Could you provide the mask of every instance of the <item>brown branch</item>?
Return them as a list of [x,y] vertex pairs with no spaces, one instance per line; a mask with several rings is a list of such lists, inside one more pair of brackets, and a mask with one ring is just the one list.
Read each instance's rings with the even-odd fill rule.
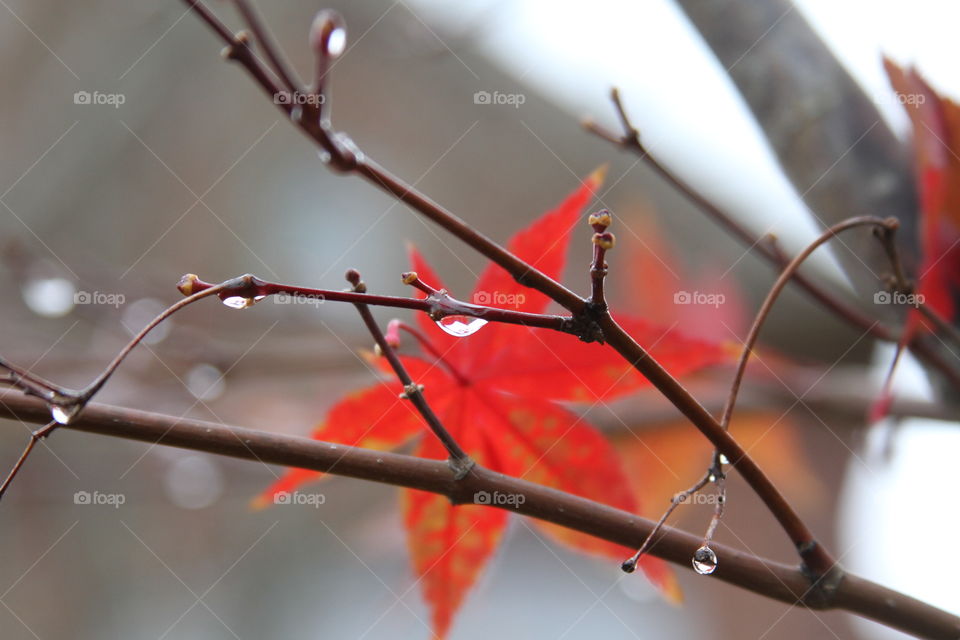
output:
[[[657,174],[730,234],[752,249],[756,251],[770,263],[782,269],[789,263],[789,258],[777,249],[775,245],[764,242],[736,220],[732,215],[712,202],[662,164],[640,141],[639,133],[626,114],[618,92],[615,87],[611,92],[611,99],[624,127],[624,134],[617,135],[602,128],[591,121],[584,121],[585,128],[592,133],[625,150],[632,152],[640,158]],[[826,309],[852,326],[880,340],[896,343],[899,339],[900,333],[875,320],[826,290],[803,274],[797,272],[791,280]],[[953,366],[928,342],[917,334],[908,345],[915,354],[946,377],[955,389],[960,390],[960,370]]]
[[[472,503],[475,492],[483,490],[525,495],[524,503],[508,509],[625,546],[638,546],[655,524],[636,515],[549,488],[503,475],[478,466],[458,482],[446,462],[378,451],[373,451],[297,437],[93,403],[73,423],[62,428],[318,471],[447,495],[454,504]],[[712,576],[756,593],[792,605],[801,604],[812,609],[841,609],[924,638],[955,640],[960,633],[960,618],[913,598],[847,573],[836,583],[821,581],[811,587],[810,579],[800,568],[768,560],[722,545],[711,546],[722,561]],[[690,569],[690,558],[702,543],[702,538],[671,528],[664,528],[649,553]],[[14,391],[0,393],[0,416],[44,425],[49,412],[43,402]]]
[[[411,207],[503,268],[519,282],[543,293],[574,313],[581,311],[585,303],[581,297],[473,228],[454,214],[390,173],[359,150],[349,137],[332,129],[329,122],[302,117],[294,122],[329,155],[327,160],[331,167],[343,173],[354,173],[367,179],[370,183]],[[272,99],[281,90],[271,78],[265,66],[251,53],[248,42],[242,37],[228,35],[229,31],[199,0],[183,0],[186,4],[197,13],[227,45],[226,57],[241,64]],[[279,104],[288,115],[294,110],[289,104]],[[260,41],[261,48],[268,48],[271,43]]]
[[[630,336],[619,327],[606,309],[598,308],[474,229],[464,221],[382,168],[360,151],[345,133],[334,131],[330,123],[303,116],[293,121],[326,152],[326,161],[332,169],[345,173],[357,173],[463,241],[469,246],[503,268],[522,284],[540,291],[572,313],[576,324],[586,328],[576,332],[588,339],[607,342],[650,381],[666,397],[729,459],[737,461],[735,467],[774,515],[793,542],[814,579],[832,572],[839,576],[840,571],[830,554],[820,545],[790,505],[752,458],[690,394]],[[249,47],[239,38],[227,37],[209,12],[205,11],[200,15],[226,43],[230,59],[240,62],[269,95],[276,93],[276,85],[265,76],[263,65],[249,53]],[[203,5],[195,0],[184,1],[196,11]],[[270,47],[270,42],[260,41],[261,47]]]
[[488,321],[550,329],[569,333],[573,332],[572,317],[524,312],[468,303],[454,298],[444,291],[433,290],[431,296],[425,299],[378,295],[339,290],[321,289],[269,282],[249,274],[234,278],[218,285],[203,281],[193,274],[186,274],[181,280],[180,291],[188,295],[195,295],[216,285],[220,299],[234,298],[249,301],[237,303],[248,306],[264,297],[274,295],[289,295],[307,300],[358,303],[374,306],[409,309],[426,312],[435,320],[452,315],[460,315],[480,318]]

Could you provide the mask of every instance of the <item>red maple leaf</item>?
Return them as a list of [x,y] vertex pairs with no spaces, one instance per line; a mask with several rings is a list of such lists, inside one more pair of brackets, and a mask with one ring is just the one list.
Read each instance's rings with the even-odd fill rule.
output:
[[[960,105],[939,95],[914,68],[904,70],[885,57],[884,65],[893,88],[911,119],[919,204],[918,218],[920,254],[915,285],[917,300],[949,322],[956,316],[955,296],[960,290],[960,155]],[[888,414],[893,398],[891,390],[893,375],[903,349],[919,330],[935,331],[921,311],[915,308],[908,312],[906,325],[897,344],[897,351],[881,392],[869,412],[871,422],[876,422]]]
[[[921,258],[917,275],[917,291],[923,301],[948,320],[955,317],[954,295],[960,288],[960,154],[960,105],[939,95],[915,69],[903,70],[890,60],[885,58],[884,63],[890,81],[912,122],[920,205],[919,220]],[[924,323],[921,313],[912,312],[908,326],[908,334]]]
[[[480,465],[636,513],[638,505],[617,453],[596,429],[556,401],[604,403],[649,383],[611,349],[555,332],[493,322],[467,338],[452,337],[439,328],[424,314],[417,315],[420,332],[430,344],[431,357],[402,356],[412,378],[425,387],[425,397],[461,447]],[[471,505],[452,506],[445,496],[404,489],[402,504],[415,573],[422,583],[437,636],[445,636],[459,606],[497,546],[507,522],[507,510]],[[393,449],[420,436],[414,455],[438,460],[448,457],[438,440],[432,436],[409,403],[398,399],[401,384],[393,378],[353,393],[333,407],[313,437],[373,449]],[[556,208],[513,237],[508,250],[553,278],[560,278],[570,237],[602,177],[598,171]],[[618,321],[674,375],[682,375],[730,358],[723,348],[639,320],[618,316]],[[538,313],[550,303],[543,294],[520,286],[502,269],[493,264],[483,272],[470,301]],[[623,560],[632,550],[538,521],[535,525],[550,537],[576,549]],[[674,576],[662,560],[646,556],[640,566],[669,599],[680,599]],[[262,503],[321,474],[293,469],[259,497]],[[443,286],[438,276],[415,250],[411,249],[412,265],[422,281],[438,289]],[[477,503],[510,504],[524,497],[477,495]]]

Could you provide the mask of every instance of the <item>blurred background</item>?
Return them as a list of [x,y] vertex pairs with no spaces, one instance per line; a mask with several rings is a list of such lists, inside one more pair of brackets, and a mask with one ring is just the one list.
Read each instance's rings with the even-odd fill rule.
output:
[[[597,166],[610,163],[606,185],[595,203],[617,212],[619,245],[611,260],[614,307],[660,317],[711,339],[736,341],[775,277],[771,268],[733,241],[636,158],[581,130],[584,115],[617,131],[608,88],[618,86],[648,148],[685,179],[731,210],[759,236],[774,232],[785,250],[795,252],[819,231],[831,175],[856,175],[857,152],[809,158],[821,179],[798,185],[728,72],[750,73],[790,30],[810,23],[877,112],[863,138],[907,156],[908,122],[882,74],[881,53],[918,66],[941,92],[957,96],[955,6],[945,2],[796,2],[739,2],[740,9],[766,23],[731,66],[711,51],[736,22],[716,22],[705,40],[696,29],[697,2],[497,2],[261,0],[258,6],[302,78],[312,76],[305,34],[316,10],[339,9],[349,25],[349,48],[332,73],[333,120],[371,157],[501,242],[560,200]],[[177,299],[176,281],[188,271],[214,282],[249,271],[271,280],[340,289],[346,268],[358,268],[373,291],[402,296],[407,242],[425,252],[455,294],[469,292],[485,261],[358,178],[336,176],[240,70],[219,59],[220,44],[181,3],[165,0],[102,1],[2,0],[0,4],[0,146],[0,280],[8,294],[0,311],[2,356],[67,386],[82,387],[156,312]],[[323,505],[283,505],[253,513],[248,502],[282,471],[261,465],[63,431],[40,447],[0,506],[0,627],[3,638],[428,638],[428,614],[409,566],[395,488],[336,478],[319,487]],[[906,421],[899,430],[864,438],[865,414],[891,354],[788,289],[762,336],[775,373],[757,375],[755,392],[745,397],[744,437],[756,439],[758,457],[844,563],[865,576],[958,610],[960,603],[939,569],[939,538],[960,524],[944,492],[958,433],[948,421]],[[371,345],[349,306],[261,304],[243,314],[212,302],[188,308],[149,337],[98,396],[100,402],[293,434],[307,434],[342,393],[372,381],[357,351]],[[840,613],[807,613],[677,568],[687,604],[666,606],[640,576],[624,576],[618,567],[555,548],[518,519],[455,622],[451,637],[609,638],[662,637],[739,638],[878,637],[881,632]],[[646,515],[656,517],[668,496],[697,479],[710,452],[654,393],[594,411],[588,417],[620,442],[644,489]],[[780,560],[793,561],[790,547],[755,497],[734,477],[720,541]],[[852,249],[819,252],[808,272],[878,313],[851,262]],[[700,287],[728,294],[724,309],[674,309],[671,294]],[[935,386],[909,361],[898,382],[903,397],[921,403],[936,401]],[[0,429],[0,467],[17,459],[31,427],[5,420]],[[584,291],[590,248],[586,229],[573,244],[565,282]],[[710,403],[720,402],[729,371],[713,371],[689,383]],[[689,507],[678,518],[679,527],[701,532],[710,507]],[[657,299],[633,259],[652,266],[668,284]],[[116,496],[112,504],[84,504],[75,492]],[[232,29],[241,27],[227,2],[213,5]],[[623,438],[615,410],[645,442]],[[907,558],[896,549],[907,540],[919,550]],[[922,532],[897,526],[922,516]],[[772,97],[784,88],[772,83],[758,91]],[[723,314],[721,331],[706,312]]]

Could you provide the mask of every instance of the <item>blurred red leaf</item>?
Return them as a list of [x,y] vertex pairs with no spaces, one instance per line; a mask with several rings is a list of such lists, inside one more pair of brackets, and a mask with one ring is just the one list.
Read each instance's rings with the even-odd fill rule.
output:
[[[955,317],[954,293],[960,285],[960,105],[937,94],[915,69],[902,69],[886,58],[884,64],[891,83],[912,122],[920,205],[919,217],[921,258],[917,278],[917,290],[924,302],[948,320]],[[911,325],[923,324],[922,316],[915,312],[911,314]]]

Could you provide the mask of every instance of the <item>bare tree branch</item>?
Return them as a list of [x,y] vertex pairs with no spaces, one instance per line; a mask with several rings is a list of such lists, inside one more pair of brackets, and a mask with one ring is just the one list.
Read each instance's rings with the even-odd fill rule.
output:
[[[476,466],[460,481],[445,461],[424,459],[394,453],[366,450],[337,444],[106,405],[92,402],[74,422],[61,428],[200,451],[237,458],[301,468],[432,492],[447,496],[455,504],[472,503],[476,491],[495,491],[526,496],[523,504],[503,508],[543,520],[626,546],[637,547],[653,529],[655,523],[627,512]],[[839,582],[822,579],[813,582],[801,568],[765,559],[716,543],[711,547],[722,560],[712,576],[769,598],[814,609],[841,609],[924,638],[954,640],[960,635],[960,618],[932,606],[848,573]],[[690,569],[690,558],[702,543],[702,538],[666,526],[650,546],[649,553]],[[46,425],[50,411],[43,402],[17,392],[0,392],[0,417]]]

